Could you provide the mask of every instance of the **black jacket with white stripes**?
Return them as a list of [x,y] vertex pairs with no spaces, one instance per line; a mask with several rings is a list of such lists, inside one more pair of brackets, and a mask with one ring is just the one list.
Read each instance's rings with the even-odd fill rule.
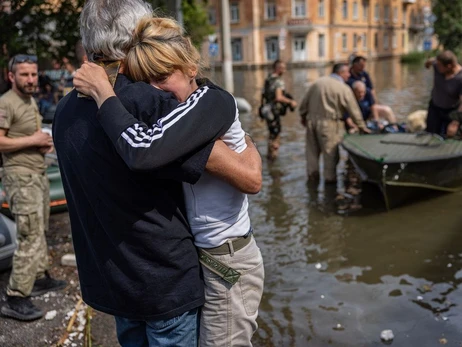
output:
[[[114,315],[140,320],[169,319],[204,304],[203,284],[200,278],[200,269],[197,254],[187,220],[181,183],[164,177],[180,179],[190,183],[195,183],[203,172],[215,139],[227,130],[234,120],[234,115],[226,113],[215,113],[212,118],[206,113],[199,114],[193,123],[189,116],[178,119],[174,127],[164,133],[163,146],[158,152],[149,154],[156,162],[150,167],[164,166],[163,170],[152,172],[133,172],[125,163],[106,134],[96,116],[98,108],[93,100],[78,97],[74,90],[59,102],[53,124],[53,134],[70,216],[73,243],[76,255],[81,289],[84,301],[98,310]],[[130,119],[129,125],[136,123],[151,124],[170,112],[178,103],[171,96],[143,83],[132,83],[124,75],[118,75],[115,90],[120,99],[108,100],[103,107],[111,119],[102,118],[105,125],[112,122],[118,128],[127,121],[126,112],[135,115],[136,119]],[[119,134],[110,133],[112,138],[117,137],[127,128],[122,126]],[[187,144],[187,151],[182,147]]]
[[[113,143],[116,149],[125,162],[132,170],[139,171],[150,170],[170,164],[178,158],[190,154],[212,138],[216,139],[227,131],[231,125],[236,113],[236,103],[234,97],[226,91],[205,79],[197,80],[199,88],[190,95],[186,101],[178,105],[174,110],[152,125],[147,124],[141,120],[137,119],[125,109],[120,101],[115,97],[109,99],[103,103],[98,114],[99,121]],[[171,155],[172,148],[175,148],[175,155]]]

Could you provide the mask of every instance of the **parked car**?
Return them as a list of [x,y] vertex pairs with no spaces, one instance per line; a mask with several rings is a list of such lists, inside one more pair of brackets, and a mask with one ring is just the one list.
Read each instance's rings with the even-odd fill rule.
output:
[[10,268],[12,264],[12,260],[14,252],[17,246],[16,231],[16,223],[4,215],[0,213],[0,272],[6,270]]

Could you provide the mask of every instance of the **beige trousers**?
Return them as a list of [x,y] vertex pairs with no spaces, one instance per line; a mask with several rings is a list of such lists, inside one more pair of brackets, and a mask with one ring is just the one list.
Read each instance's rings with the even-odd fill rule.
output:
[[345,133],[345,127],[343,121],[325,120],[307,120],[306,133],[306,149],[307,171],[308,177],[313,177],[319,173],[319,158],[321,153],[323,155],[324,163],[323,175],[325,180],[333,181],[336,180],[336,169],[339,159],[339,145],[342,140]]
[[205,291],[205,303],[202,309],[200,325],[200,347],[252,347],[251,338],[258,326],[256,321],[258,314],[258,309],[263,292],[264,280],[264,272],[263,261],[260,251],[252,235],[252,241],[246,246],[232,255],[214,255],[215,258],[241,273],[239,280],[233,286],[202,265],[202,269],[204,273]]

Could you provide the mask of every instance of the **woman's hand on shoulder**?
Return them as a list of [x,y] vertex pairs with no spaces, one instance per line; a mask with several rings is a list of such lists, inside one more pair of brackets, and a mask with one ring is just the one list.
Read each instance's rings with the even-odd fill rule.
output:
[[109,81],[106,72],[103,67],[91,62],[84,62],[80,68],[76,72],[73,81],[75,88],[81,93],[92,97],[97,103],[99,108],[106,99],[112,96],[115,96],[112,86]]

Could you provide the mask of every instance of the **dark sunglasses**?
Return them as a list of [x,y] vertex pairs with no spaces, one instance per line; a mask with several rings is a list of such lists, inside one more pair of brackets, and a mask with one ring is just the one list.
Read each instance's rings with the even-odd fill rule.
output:
[[9,69],[11,72],[12,66],[16,64],[24,63],[28,62],[29,63],[37,63],[38,61],[38,59],[36,55],[29,55],[19,54],[14,56],[11,62]]

